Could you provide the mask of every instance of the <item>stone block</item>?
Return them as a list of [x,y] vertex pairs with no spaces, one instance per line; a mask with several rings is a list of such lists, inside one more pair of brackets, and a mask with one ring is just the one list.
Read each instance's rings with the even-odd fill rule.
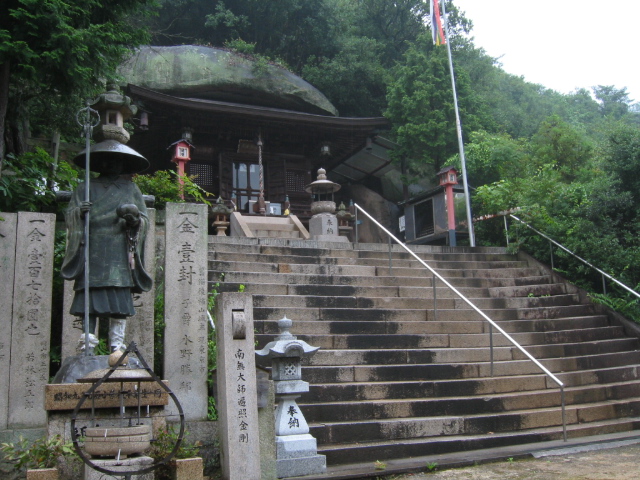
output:
[[[102,468],[115,472],[130,472],[144,469],[150,467],[153,463],[153,459],[145,456],[117,460],[113,459],[103,459],[105,460],[92,459],[92,463]],[[85,464],[84,475],[84,480],[119,480],[124,477],[124,473],[112,475],[100,472]],[[154,480],[154,471],[143,474],[132,474],[129,478],[132,480]]]
[[293,459],[279,459],[276,461],[277,475],[278,478],[284,478],[310,475],[326,473],[326,457],[323,455],[315,455],[315,456]]
[[203,480],[203,459],[199,457],[193,457],[195,458],[179,459],[173,460],[173,480]]
[[48,468],[44,469],[39,469],[27,470],[26,475],[26,480],[58,480],[59,476],[57,468]]
[[0,431],[5,430],[8,424],[9,392],[10,358],[10,346],[13,305],[13,297],[17,220],[17,213],[0,213],[0,217],[4,219],[0,224],[0,285],[3,285],[0,289],[0,327],[0,385],[4,386],[0,391]]
[[[182,406],[186,420],[206,420],[208,404],[207,399],[208,355],[207,270],[208,238],[207,233],[207,206],[198,204],[178,204],[168,203],[166,210],[166,223],[165,242],[166,246],[165,267],[165,300],[164,373]],[[167,413],[172,417],[169,421],[177,421],[177,410],[171,402]]]
[[51,319],[51,307],[55,214],[20,212],[18,216],[17,228],[11,340],[11,362],[9,384],[9,413],[8,424],[9,428],[39,427],[46,425],[46,411],[42,408],[44,403],[44,385],[48,383]]

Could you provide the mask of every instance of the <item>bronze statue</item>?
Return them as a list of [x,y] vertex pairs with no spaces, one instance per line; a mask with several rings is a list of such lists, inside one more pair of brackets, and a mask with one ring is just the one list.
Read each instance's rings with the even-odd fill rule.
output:
[[[84,183],[80,184],[74,192],[66,216],[68,235],[67,249],[61,272],[65,279],[74,279],[75,294],[70,310],[72,315],[83,316],[85,311],[84,298],[84,218],[89,211],[89,333],[89,354],[98,342],[95,332],[97,318],[110,318],[109,343],[112,352],[123,347],[126,318],[135,314],[132,294],[151,290],[152,280],[144,269],[143,250],[148,224],[147,212],[140,190],[124,173],[131,173],[143,167],[143,157],[127,157],[109,152],[101,152],[99,148],[97,152],[92,154],[91,171],[100,172],[98,177],[90,181],[90,203],[84,200]],[[119,148],[134,151],[119,143]],[[114,140],[109,140],[91,147],[96,147]],[[80,341],[83,348],[85,339],[83,334]]]

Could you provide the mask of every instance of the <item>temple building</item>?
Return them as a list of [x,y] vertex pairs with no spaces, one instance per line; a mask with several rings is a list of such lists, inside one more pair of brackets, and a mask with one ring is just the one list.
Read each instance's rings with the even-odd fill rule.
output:
[[311,196],[304,188],[315,179],[315,171],[324,167],[330,179],[339,184],[363,184],[385,197],[381,179],[388,174],[398,174],[388,155],[393,144],[382,136],[390,125],[385,118],[350,118],[338,116],[335,108],[319,91],[299,77],[278,66],[259,64],[253,60],[224,50],[197,46],[144,47],[119,70],[126,85],[126,92],[140,109],[130,146],[148,158],[152,167],[145,173],[176,168],[172,161],[204,189],[234,204],[239,212],[253,214],[253,204],[262,194],[269,207],[266,214],[281,215],[286,200],[290,205],[290,211],[304,222],[310,217]]

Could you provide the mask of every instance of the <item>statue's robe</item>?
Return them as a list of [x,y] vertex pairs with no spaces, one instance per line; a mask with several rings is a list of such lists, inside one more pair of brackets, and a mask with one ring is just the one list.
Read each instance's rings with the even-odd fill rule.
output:
[[[139,189],[132,181],[119,176],[103,174],[90,182],[90,199],[91,203],[89,231],[89,281],[90,303],[89,314],[97,316],[108,316],[112,318],[124,318],[135,314],[132,298],[132,294],[151,290],[152,280],[144,269],[143,254],[146,235],[149,223],[145,204]],[[61,271],[63,278],[76,280],[74,286],[75,296],[70,310],[70,314],[82,316],[84,312],[84,268],[85,264],[84,251],[84,222],[80,207],[84,199],[84,183],[80,183],[74,192],[66,213],[66,222],[68,231],[67,248]],[[135,268],[130,268],[126,221],[117,215],[116,210],[122,204],[135,204],[140,212],[140,223],[133,230],[138,232],[138,241],[134,253]]]

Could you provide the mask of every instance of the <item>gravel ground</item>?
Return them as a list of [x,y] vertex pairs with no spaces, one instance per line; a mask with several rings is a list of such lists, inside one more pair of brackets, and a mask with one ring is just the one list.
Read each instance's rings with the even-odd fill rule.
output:
[[523,460],[507,461],[464,468],[438,471],[431,473],[381,477],[385,480],[485,480],[493,479],[508,480],[640,480],[640,443],[636,445],[600,450]]

